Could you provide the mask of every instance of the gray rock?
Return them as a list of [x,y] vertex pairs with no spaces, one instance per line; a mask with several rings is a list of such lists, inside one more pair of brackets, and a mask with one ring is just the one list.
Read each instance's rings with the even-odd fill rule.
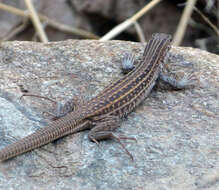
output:
[[[179,48],[173,47],[170,52],[169,67],[174,73],[180,71],[179,75],[183,75],[183,72],[190,73],[194,72],[199,81],[195,88],[181,91],[169,91],[158,88],[133,112],[122,122],[120,128],[115,132],[136,138],[137,142],[124,142],[127,148],[135,158],[133,162],[123,150],[118,143],[109,140],[101,142],[99,147],[88,140],[87,131],[71,135],[54,142],[28,153],[16,157],[0,164],[0,190],[13,189],[46,189],[150,189],[156,190],[183,189],[205,189],[216,190],[219,185],[219,131],[218,127],[219,119],[218,83],[219,79],[219,56],[193,48]],[[31,42],[3,42],[0,47],[0,148],[35,131],[45,125],[47,116],[43,112],[53,110],[55,105],[47,100],[31,97],[24,97],[21,101],[18,97],[22,96],[21,87],[31,93],[48,97],[63,103],[75,95],[82,95],[88,99],[94,96],[110,83],[122,76],[120,69],[122,59],[126,53],[134,53],[136,60],[136,65],[140,61],[144,45],[137,43],[114,41],[107,42],[70,40],[60,42],[44,44]]]

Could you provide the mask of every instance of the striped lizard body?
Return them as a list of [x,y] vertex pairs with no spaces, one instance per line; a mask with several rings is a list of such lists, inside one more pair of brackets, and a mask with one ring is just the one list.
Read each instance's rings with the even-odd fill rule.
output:
[[146,45],[141,63],[139,63],[137,67],[124,76],[124,77],[113,83],[106,88],[95,97],[88,101],[82,103],[74,110],[52,122],[47,126],[38,130],[32,134],[19,140],[18,141],[7,146],[0,151],[0,161],[6,160],[51,142],[61,137],[87,129],[90,129],[89,136],[90,139],[96,142],[99,140],[110,138],[115,139],[121,144],[128,154],[132,157],[131,155],[120,141],[120,139],[130,139],[125,137],[117,137],[111,132],[118,127],[119,119],[131,112],[142,100],[146,98],[151,91],[160,73],[161,68],[165,59],[166,55],[170,48],[171,36],[164,34],[154,34],[151,39]]

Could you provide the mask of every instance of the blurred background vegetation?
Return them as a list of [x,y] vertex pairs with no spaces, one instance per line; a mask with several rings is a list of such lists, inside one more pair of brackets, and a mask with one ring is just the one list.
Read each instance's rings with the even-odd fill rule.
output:
[[119,40],[134,41],[139,42],[144,42],[148,40],[152,33],[159,32],[168,33],[174,35],[174,45],[197,47],[214,53],[219,54],[218,35],[219,37],[218,22],[219,13],[218,4],[219,0],[139,0],[45,0],[0,0],[0,35],[1,41],[15,40],[28,41],[40,41],[44,42],[51,41],[57,41],[69,39],[100,39],[101,41],[114,39]]

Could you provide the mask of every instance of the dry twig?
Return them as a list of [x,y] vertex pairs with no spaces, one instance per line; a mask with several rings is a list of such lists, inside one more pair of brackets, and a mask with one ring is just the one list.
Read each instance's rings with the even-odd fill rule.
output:
[[7,41],[14,37],[15,36],[23,31],[24,31],[28,24],[28,19],[26,18],[24,18],[23,22],[21,23],[23,24],[21,24],[12,30],[1,39],[3,41]]
[[219,34],[219,29],[205,16],[200,10],[195,7],[194,8],[194,9],[203,19],[215,32],[218,36]]
[[138,22],[134,22],[134,25],[136,29],[136,31],[138,35],[140,42],[145,43],[146,42],[143,31],[141,27]]
[[122,32],[130,26],[132,25],[141,17],[147,12],[160,2],[163,0],[153,0],[144,7],[138,12],[130,18],[121,23],[115,27],[110,31],[102,37],[101,36],[100,41],[106,41],[111,39],[116,36]]
[[[61,31],[80,36],[84,38],[93,39],[98,39],[100,38],[96,35],[84,30],[72,27],[55,21],[41,14],[38,14],[41,21],[49,23],[48,24],[48,25]],[[10,12],[10,13],[18,15],[24,17],[30,18],[30,14],[27,12],[20,9],[18,9],[14,7],[1,3],[0,4],[0,9]]]
[[173,39],[173,45],[178,46],[180,45],[182,40],[184,36],[185,31],[189,20],[191,16],[193,8],[197,0],[188,0],[188,2],[185,8],[184,9],[183,14],[181,18],[176,31]]
[[36,30],[41,41],[45,43],[49,42],[48,41],[47,35],[46,34],[43,28],[38,15],[32,3],[32,0],[24,0],[25,3],[27,8],[28,8],[30,15],[31,19]]

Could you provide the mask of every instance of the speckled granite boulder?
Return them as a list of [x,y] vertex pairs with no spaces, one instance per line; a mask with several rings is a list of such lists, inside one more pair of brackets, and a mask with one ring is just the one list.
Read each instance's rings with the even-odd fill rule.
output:
[[[218,99],[219,91],[219,56],[193,48],[179,48],[173,47],[170,52],[169,63],[169,68],[176,72],[180,71],[179,75],[183,75],[183,72],[190,73],[194,72],[199,81],[195,88],[181,91],[169,91],[158,88],[152,92],[150,96],[122,122],[120,128],[115,132],[136,138],[137,142],[124,142],[129,151],[134,155],[134,162],[130,159],[116,142],[108,140],[100,143],[99,147],[94,143],[90,142],[87,136],[87,131],[71,135],[33,151],[22,155],[8,161],[0,163],[0,190],[17,189],[33,190],[38,189],[44,190],[63,189],[142,189],[152,190],[187,189],[216,190],[219,186],[219,103]],[[31,97],[26,97],[21,100],[19,98],[22,94],[21,89],[27,90],[31,93],[46,96],[63,103],[73,96],[82,95],[88,99],[94,96],[111,82],[122,76],[120,69],[122,59],[126,53],[134,53],[137,64],[141,58],[144,45],[137,43],[114,41],[107,42],[71,40],[45,44],[30,42],[5,42],[0,44],[0,149],[17,139],[21,138],[44,126],[46,121],[45,111],[51,111],[54,106],[47,100]]]

